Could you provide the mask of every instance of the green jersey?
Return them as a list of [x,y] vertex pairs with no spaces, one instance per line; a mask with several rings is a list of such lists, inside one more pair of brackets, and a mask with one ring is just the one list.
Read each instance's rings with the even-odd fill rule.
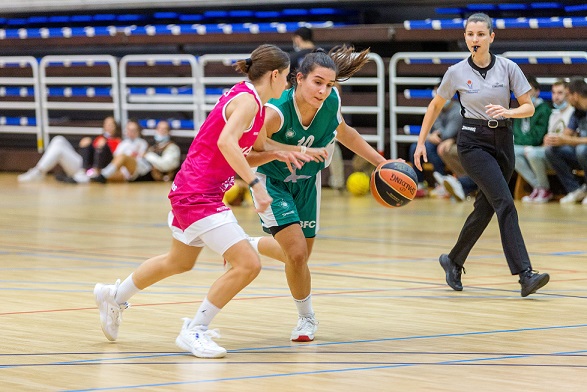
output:
[[535,109],[534,115],[528,118],[514,118],[512,125],[515,145],[540,146],[543,144],[543,139],[548,131],[549,119],[552,111],[549,105],[541,99],[538,99],[538,101],[534,103]]
[[309,126],[303,126],[301,122],[301,116],[294,99],[295,87],[284,91],[280,99],[272,99],[266,105],[277,111],[281,119],[281,125],[278,131],[272,135],[271,139],[284,144],[319,148],[326,147],[328,151],[328,159],[324,162],[305,162],[301,169],[296,169],[295,173],[291,173],[284,162],[272,161],[258,167],[257,171],[271,178],[286,182],[295,182],[299,180],[312,178],[323,169],[329,165],[334,148],[336,129],[342,121],[340,97],[336,88],[332,88],[330,95],[325,99]]

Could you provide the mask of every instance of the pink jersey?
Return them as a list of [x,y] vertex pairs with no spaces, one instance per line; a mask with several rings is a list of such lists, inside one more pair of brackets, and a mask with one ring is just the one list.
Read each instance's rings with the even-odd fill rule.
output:
[[240,146],[244,156],[249,154],[263,124],[265,113],[264,107],[253,85],[249,82],[244,81],[235,85],[227,92],[222,95],[204,122],[189,149],[188,154],[173,182],[169,196],[172,206],[174,217],[173,226],[185,229],[195,222],[203,218],[229,209],[222,201],[224,194],[234,183],[235,172],[226,160],[217,145],[219,137],[226,123],[226,107],[234,98],[241,94],[252,94],[257,101],[259,108],[251,126],[244,132],[239,141]]

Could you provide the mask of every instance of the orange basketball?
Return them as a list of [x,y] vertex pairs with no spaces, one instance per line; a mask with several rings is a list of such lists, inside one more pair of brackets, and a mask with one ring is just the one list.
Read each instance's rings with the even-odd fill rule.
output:
[[370,184],[371,191],[377,202],[386,207],[400,207],[409,203],[415,196],[417,189],[417,177],[413,168],[409,165],[402,162],[387,161],[382,163],[372,172]]

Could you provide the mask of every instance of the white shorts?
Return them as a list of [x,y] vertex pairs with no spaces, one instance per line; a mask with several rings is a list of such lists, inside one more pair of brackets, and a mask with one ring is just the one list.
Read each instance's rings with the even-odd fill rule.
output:
[[237,222],[236,218],[231,210],[227,210],[204,218],[195,222],[184,231],[179,228],[172,225],[174,219],[173,212],[170,211],[168,218],[168,224],[172,232],[173,237],[179,241],[187,245],[197,247],[202,247],[207,246],[215,252],[222,255],[231,247],[235,244],[243,240],[247,240],[247,235]]

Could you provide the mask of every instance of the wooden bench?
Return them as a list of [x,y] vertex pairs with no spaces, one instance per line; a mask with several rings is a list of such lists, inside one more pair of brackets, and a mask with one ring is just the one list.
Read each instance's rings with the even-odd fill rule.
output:
[[[531,186],[528,184],[522,176],[518,174],[514,189],[514,200],[521,200],[521,198],[529,194],[532,190]],[[573,170],[573,174],[579,177],[584,177],[585,173],[581,170]],[[548,176],[556,176],[555,170],[549,170],[547,173]],[[565,196],[563,195],[555,195],[555,199],[558,196]]]

